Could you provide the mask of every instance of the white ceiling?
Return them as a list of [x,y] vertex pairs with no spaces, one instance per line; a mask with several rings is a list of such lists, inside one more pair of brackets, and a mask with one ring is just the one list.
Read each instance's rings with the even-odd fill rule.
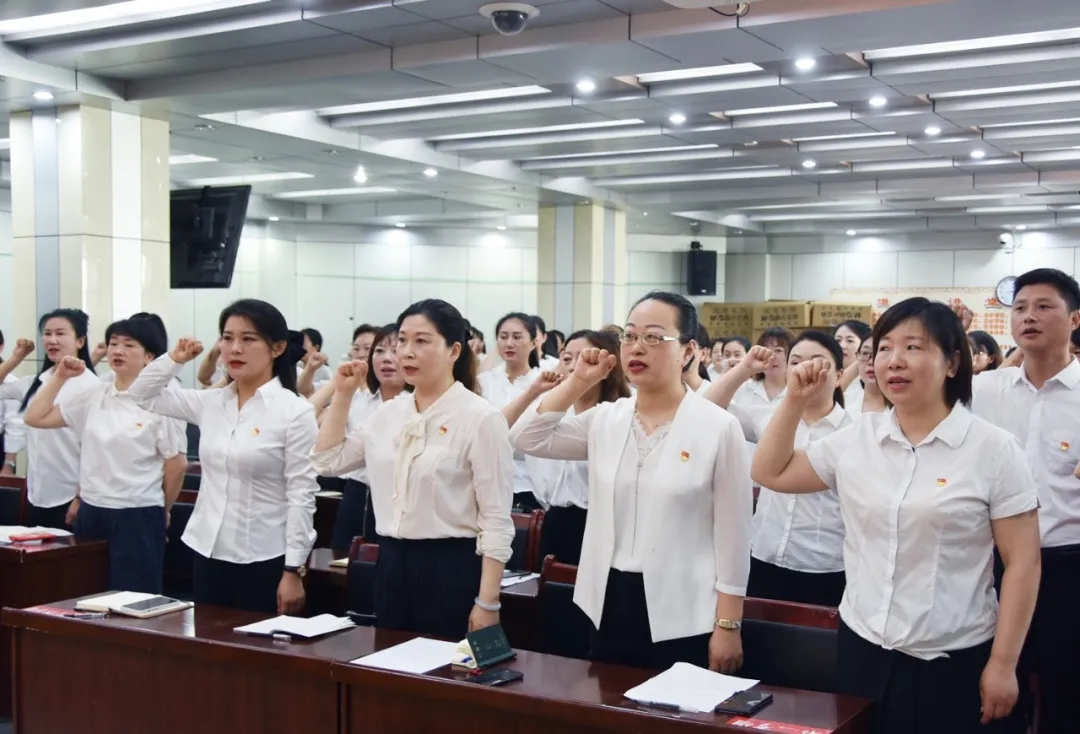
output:
[[[217,159],[173,167],[176,185],[230,176],[301,172],[310,178],[256,183],[258,216],[374,224],[529,226],[540,203],[596,200],[627,209],[637,231],[689,231],[691,221],[713,230],[785,235],[1056,228],[1080,225],[1080,3],[1047,0],[755,0],[744,17],[734,17],[735,5],[680,11],[664,0],[532,0],[540,15],[517,37],[501,37],[477,11],[483,0],[200,0],[202,13],[151,13],[119,22],[66,26],[59,15],[35,30],[5,26],[18,18],[108,5],[104,0],[8,0],[0,5],[0,111],[31,107],[33,90],[49,89],[61,104],[92,99],[171,118],[174,152]],[[330,196],[302,192],[357,188],[359,193]],[[357,185],[352,175],[362,164],[368,181]],[[798,69],[800,58],[814,58],[814,69]],[[673,78],[664,73],[718,67]],[[593,91],[578,91],[583,78],[596,83]],[[483,100],[448,96],[481,92]]]

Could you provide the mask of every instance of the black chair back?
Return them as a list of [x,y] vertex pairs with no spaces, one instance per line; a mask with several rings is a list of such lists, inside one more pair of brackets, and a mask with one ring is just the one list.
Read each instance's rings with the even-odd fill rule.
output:
[[15,526],[22,525],[22,490],[16,487],[6,486],[0,486],[0,525],[11,526]]
[[346,590],[346,608],[348,616],[357,624],[363,626],[373,626],[375,622],[374,598],[375,568],[378,557],[378,545],[365,544],[353,549],[350,554],[350,560],[347,571]]
[[538,588],[537,605],[537,623],[540,628],[539,650],[544,653],[579,659],[588,659],[593,625],[586,615],[573,601],[577,567],[558,563],[553,556],[548,556],[543,562]]
[[181,539],[194,509],[194,503],[175,502],[171,510],[171,518],[167,533],[167,541],[164,559],[164,592],[172,596],[183,598],[190,594],[192,587],[192,575],[194,552]]
[[742,630],[742,640],[744,652],[744,665],[737,674],[741,677],[756,679],[770,685],[837,694],[837,630],[744,618]]

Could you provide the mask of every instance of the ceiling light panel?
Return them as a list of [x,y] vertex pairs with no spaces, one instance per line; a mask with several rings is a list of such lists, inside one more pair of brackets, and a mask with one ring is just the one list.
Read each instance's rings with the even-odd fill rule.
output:
[[837,103],[833,102],[817,102],[813,103],[796,104],[767,107],[762,107],[728,110],[721,113],[726,117],[732,117],[771,114],[781,114],[786,113],[834,108],[838,107]]
[[1002,87],[987,88],[936,93],[929,95],[931,100],[951,99],[982,96],[1062,89],[1075,88],[1080,87],[1080,80],[1074,81],[1053,82]]
[[261,4],[268,4],[270,0],[129,0],[99,6],[9,19],[0,21],[0,36],[7,40],[22,40],[98,30],[114,27]]
[[527,158],[521,160],[530,162],[537,161],[546,161],[583,158],[601,158],[605,156],[619,156],[654,153],[671,153],[685,151],[712,149],[718,148],[719,144],[712,143],[708,144],[645,148],[617,151],[603,151],[540,156]]
[[988,37],[966,40],[897,47],[868,51],[864,54],[864,58],[869,61],[913,58],[926,56],[952,54],[966,52],[1045,44],[1080,39],[1080,28],[1071,28],[1049,31]]
[[451,141],[480,139],[513,136],[589,130],[613,128],[645,124],[642,119],[628,119],[626,120],[612,120],[592,122],[497,130],[482,131],[433,137],[427,140],[435,143]]
[[274,182],[290,180],[309,179],[315,177],[311,174],[296,172],[273,172],[267,173],[217,177],[194,179],[186,182],[191,185],[197,186],[239,185]]
[[643,74],[636,75],[637,80],[643,84],[653,84],[667,82],[746,74],[765,71],[762,67],[753,63],[740,63],[717,66],[704,67]]
[[324,189],[295,191],[273,194],[273,198],[293,199],[347,196],[396,193],[396,189],[385,187],[354,187],[350,188]]
[[169,164],[174,166],[179,165],[184,165],[200,163],[205,163],[218,162],[216,158],[194,154],[177,154],[169,157]]
[[538,86],[524,86],[500,89],[421,97],[337,106],[316,110],[317,115],[327,117],[393,111],[445,105],[496,100],[501,100],[550,94],[552,90]]

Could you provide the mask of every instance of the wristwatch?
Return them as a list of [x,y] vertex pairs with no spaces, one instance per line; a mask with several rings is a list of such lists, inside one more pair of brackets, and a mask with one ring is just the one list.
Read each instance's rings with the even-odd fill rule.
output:
[[720,618],[715,620],[715,626],[720,629],[732,631],[736,631],[741,630],[742,625],[742,621],[736,621]]
[[283,571],[295,574],[302,579],[306,577],[308,568],[305,566],[285,566]]

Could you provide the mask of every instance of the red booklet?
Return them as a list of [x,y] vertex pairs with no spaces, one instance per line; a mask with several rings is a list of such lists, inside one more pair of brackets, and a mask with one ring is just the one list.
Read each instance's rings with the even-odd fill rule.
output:
[[56,540],[56,535],[50,532],[29,532],[22,535],[11,535],[10,538],[12,543],[31,543],[34,541],[52,541]]
[[57,535],[47,532],[38,532],[36,533],[30,533],[19,535],[15,535],[9,536],[11,543],[21,543],[56,539]]

